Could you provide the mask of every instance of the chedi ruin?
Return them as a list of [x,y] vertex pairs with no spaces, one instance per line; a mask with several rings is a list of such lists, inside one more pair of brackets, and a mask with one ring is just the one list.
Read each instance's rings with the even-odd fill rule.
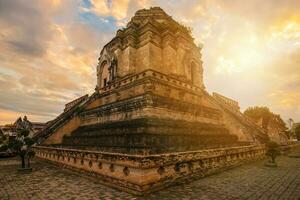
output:
[[265,149],[259,145],[268,141],[268,135],[258,126],[241,113],[238,102],[217,93],[209,94],[205,89],[203,78],[203,68],[201,48],[196,45],[189,29],[174,20],[160,8],[155,7],[148,9],[138,10],[128,23],[126,28],[117,31],[116,36],[104,46],[100,53],[97,68],[97,83],[95,91],[91,96],[85,95],[67,104],[64,111],[47,125],[37,136],[40,145],[34,147],[38,157],[54,162],[63,166],[93,174],[106,184],[136,194],[144,194],[161,189],[178,181],[196,176],[204,176],[247,161],[259,158],[264,155]]

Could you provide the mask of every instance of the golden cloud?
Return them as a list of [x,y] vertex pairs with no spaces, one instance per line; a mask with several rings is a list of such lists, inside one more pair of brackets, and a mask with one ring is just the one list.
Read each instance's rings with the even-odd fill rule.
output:
[[87,11],[90,11],[100,16],[112,16],[116,18],[118,20],[120,20],[126,17],[128,8],[129,0],[115,0],[111,1],[99,0],[91,0],[92,8],[89,10],[88,8]]
[[[112,31],[116,30],[118,25],[125,25],[137,9],[153,6],[160,6],[177,20],[192,28],[196,43],[203,43],[204,47],[202,51],[203,56],[206,85],[209,91],[217,91],[237,99],[244,109],[248,106],[265,104],[286,117],[290,114],[294,117],[300,114],[292,109],[299,110],[298,104],[300,87],[299,49],[300,39],[300,2],[295,0],[278,0],[275,5],[272,1],[242,1],[238,0],[226,1],[222,0],[188,1],[128,0],[91,0],[91,8],[83,8],[81,2],[56,0],[40,1],[4,1],[0,2],[0,84],[1,100],[0,104],[1,114],[0,119],[10,119],[23,113],[30,113],[37,118],[50,119],[61,111],[65,103],[74,98],[93,91],[96,79],[95,70],[98,55],[102,47],[113,35]],[[98,16],[93,23],[79,19],[78,15],[82,14],[82,10]],[[109,31],[97,24],[98,20],[113,28]],[[109,21],[104,17],[114,17],[116,22]]]

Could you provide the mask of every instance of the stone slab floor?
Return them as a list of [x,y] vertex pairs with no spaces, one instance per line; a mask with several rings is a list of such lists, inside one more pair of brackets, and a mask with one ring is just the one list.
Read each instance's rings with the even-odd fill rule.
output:
[[[99,184],[96,179],[67,169],[62,169],[54,165],[37,160],[33,162],[34,171],[29,174],[20,174],[16,172],[19,165],[17,158],[5,158],[0,159],[0,200],[13,199],[23,200],[32,199],[51,199],[55,200],[64,199],[77,199],[81,200],[90,199],[138,199],[153,199],[157,200],[166,199],[205,199],[209,200],[220,199],[258,199],[275,199],[289,199],[300,200],[300,158],[291,158],[287,156],[281,156],[278,158],[279,168],[269,168],[264,166],[263,160],[244,165],[233,169],[204,178],[199,179],[190,183],[180,184],[173,186],[161,191],[142,197],[137,197]],[[298,153],[300,156],[300,148],[297,148]]]

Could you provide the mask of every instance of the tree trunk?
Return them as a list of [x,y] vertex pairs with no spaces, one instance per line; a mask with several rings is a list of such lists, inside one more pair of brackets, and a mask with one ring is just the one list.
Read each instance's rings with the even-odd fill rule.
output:
[[30,168],[30,157],[28,155],[28,168]]
[[23,155],[21,155],[22,164],[22,168],[25,168],[25,156]]
[[275,163],[275,156],[271,156],[272,162],[273,163]]

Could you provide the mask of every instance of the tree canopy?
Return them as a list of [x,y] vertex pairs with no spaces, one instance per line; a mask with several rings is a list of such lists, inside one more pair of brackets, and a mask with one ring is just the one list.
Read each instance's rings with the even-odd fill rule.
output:
[[299,125],[297,126],[296,126],[295,130],[295,134],[298,141],[300,141],[300,125]]
[[271,112],[269,108],[264,106],[263,107],[255,106],[256,107],[251,107],[247,108],[244,112],[244,114],[255,121],[262,119],[262,129],[263,127],[266,131],[267,129],[269,124],[271,120],[275,120],[279,125],[285,129],[287,129],[286,125],[282,118],[278,115]]
[[34,141],[33,139],[29,137],[29,130],[25,129],[19,129],[17,134],[16,138],[11,139],[3,148],[2,146],[2,150],[6,150],[8,149],[21,157],[22,164],[22,168],[25,168],[25,157],[28,157],[28,166],[29,164],[29,160],[34,154],[30,148],[34,143]]
[[279,144],[278,144],[275,142],[271,141],[267,143],[266,148],[266,155],[270,157],[271,158],[271,162],[274,163],[275,163],[275,160],[278,155],[280,155],[280,150],[279,146],[280,148]]

